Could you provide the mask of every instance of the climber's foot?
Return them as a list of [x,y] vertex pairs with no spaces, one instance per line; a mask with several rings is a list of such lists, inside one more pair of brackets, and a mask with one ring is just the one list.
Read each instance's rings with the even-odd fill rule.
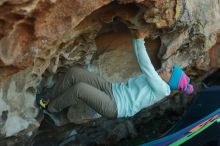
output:
[[37,104],[41,107],[39,108],[46,109],[47,109],[49,102],[49,97],[45,95],[40,94],[36,94],[36,100]]

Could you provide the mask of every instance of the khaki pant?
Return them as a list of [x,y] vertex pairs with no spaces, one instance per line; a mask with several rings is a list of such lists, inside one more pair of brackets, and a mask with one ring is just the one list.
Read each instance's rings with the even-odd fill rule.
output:
[[59,112],[63,110],[64,108],[76,105],[77,104],[77,100],[81,100],[96,111],[97,112],[105,117],[109,118],[113,118],[117,117],[117,110],[115,100],[112,93],[112,85],[111,83],[96,75],[95,74],[76,66],[71,68],[70,68],[64,76],[63,78],[57,81],[52,89],[54,93],[56,94],[52,95],[57,97],[49,103],[48,108],[49,112]]

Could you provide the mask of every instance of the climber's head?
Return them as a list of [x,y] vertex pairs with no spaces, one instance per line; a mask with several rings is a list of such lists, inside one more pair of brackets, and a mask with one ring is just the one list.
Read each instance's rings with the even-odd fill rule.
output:
[[167,67],[165,68],[163,68],[158,71],[161,78],[168,83],[172,73],[172,69]]
[[193,91],[193,87],[190,83],[190,79],[189,78],[180,67],[175,65],[172,69],[168,68],[167,68],[163,70],[159,72],[161,73],[159,73],[162,79],[167,82],[170,87],[171,90],[177,90],[177,89],[188,94],[191,94]]

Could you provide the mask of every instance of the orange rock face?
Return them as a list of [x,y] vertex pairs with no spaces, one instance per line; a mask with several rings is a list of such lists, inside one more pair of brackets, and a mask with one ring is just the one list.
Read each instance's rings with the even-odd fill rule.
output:
[[[22,110],[26,116],[32,119],[36,117],[38,112],[34,104],[36,89],[36,85],[41,79],[42,73],[49,67],[51,57],[52,59],[52,65],[56,57],[55,53],[62,43],[63,39],[66,35],[70,35],[70,38],[64,40],[70,44],[71,46],[74,39],[81,33],[76,34],[74,28],[87,16],[97,9],[109,3],[111,0],[87,1],[80,0],[76,1],[70,0],[59,1],[53,0],[49,1],[37,0],[10,1],[6,0],[0,2],[0,86],[0,98],[2,102],[0,109],[0,116],[4,110],[11,116],[7,118],[3,124],[10,126],[1,127],[0,134],[8,137],[25,129],[30,125],[35,125],[35,128],[39,126],[38,121],[27,122],[24,117],[20,117]],[[12,121],[16,121],[15,119],[19,120],[20,126],[19,124],[15,129]],[[26,106],[12,107],[17,104],[17,105],[24,101],[28,102],[23,104]],[[73,62],[78,60],[83,57],[76,56],[74,61],[74,55],[68,58],[73,57],[72,63]],[[63,52],[64,60],[67,55],[73,55]],[[66,49],[70,49],[67,44]]]
[[[10,5],[12,2],[7,3],[2,6],[4,10],[11,9],[11,11],[7,12],[0,13],[0,24],[1,28],[5,28],[6,30],[2,29],[0,35],[1,33],[2,38],[0,42],[0,58],[5,65],[15,65],[19,67],[26,66],[32,66],[33,61],[28,64],[25,60],[35,54],[31,50],[31,48],[36,48],[43,49],[41,43],[44,44],[43,47],[47,47],[44,45],[50,45],[62,39],[63,35],[66,33],[72,33],[68,30],[73,30],[82,20],[92,12],[101,6],[105,5],[109,2],[108,0],[98,1],[80,1],[64,0],[64,1],[57,3],[48,2],[44,1],[40,2],[36,2],[32,1],[32,5],[28,4],[34,8],[30,12],[25,10],[25,14],[19,14],[26,9],[25,8],[29,6],[25,2],[19,2],[20,5],[17,6],[18,2],[13,2],[14,5]],[[8,29],[12,30],[7,30],[8,25],[12,25]],[[86,8],[83,4],[87,3]],[[29,53],[28,55],[25,53]]]

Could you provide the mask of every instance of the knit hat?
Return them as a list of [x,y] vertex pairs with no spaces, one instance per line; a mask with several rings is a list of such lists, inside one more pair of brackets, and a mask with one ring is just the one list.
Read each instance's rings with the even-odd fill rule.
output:
[[175,65],[173,68],[172,74],[168,83],[171,89],[172,90],[176,90],[176,89],[180,90],[180,91],[185,93],[190,94],[193,92],[193,87],[190,83],[189,85],[190,81],[189,77],[183,72],[183,71],[180,67]]

